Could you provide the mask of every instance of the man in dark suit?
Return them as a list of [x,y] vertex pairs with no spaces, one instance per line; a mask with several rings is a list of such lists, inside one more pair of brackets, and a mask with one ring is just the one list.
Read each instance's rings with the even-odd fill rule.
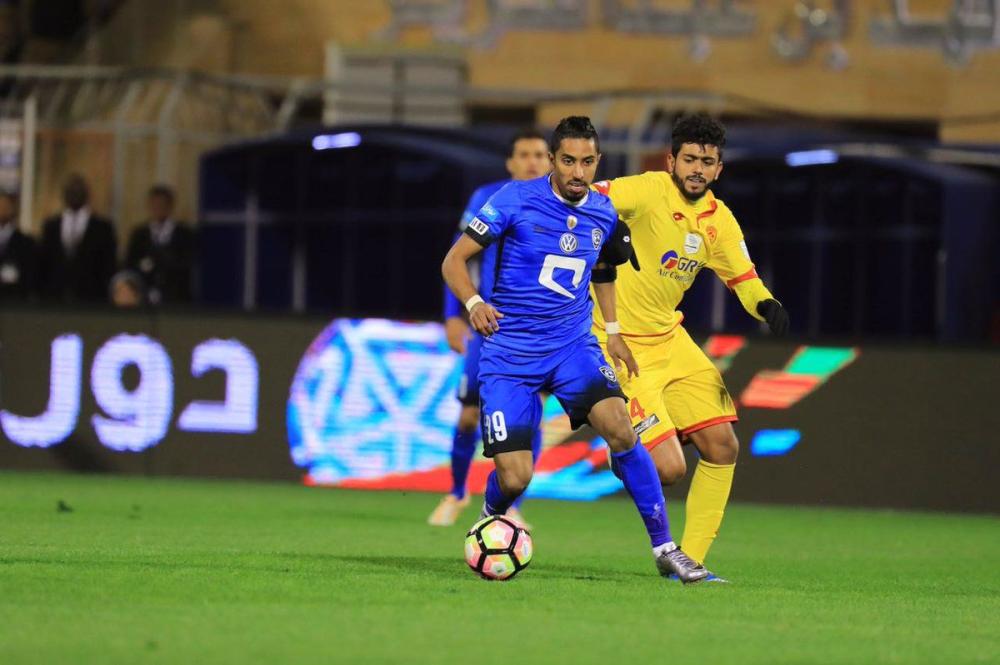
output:
[[37,249],[34,239],[17,229],[17,203],[14,196],[5,192],[0,192],[0,302],[8,302],[27,299],[33,292],[36,286],[37,264]]
[[63,191],[65,208],[61,214],[50,217],[43,224],[41,255],[41,285],[43,294],[47,299],[68,302],[108,302],[109,284],[117,266],[117,244],[112,222],[93,213],[89,207],[89,188],[82,176],[74,174],[67,179]]
[[146,283],[148,300],[153,305],[187,303],[192,300],[192,287],[196,245],[196,234],[190,227],[175,220],[173,216],[175,197],[172,189],[161,184],[151,188],[148,194],[149,223],[135,229],[130,236],[126,258],[126,267],[140,274]]

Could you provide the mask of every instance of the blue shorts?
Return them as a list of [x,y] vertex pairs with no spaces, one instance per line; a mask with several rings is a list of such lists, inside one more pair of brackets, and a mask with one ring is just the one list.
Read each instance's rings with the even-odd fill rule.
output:
[[480,389],[479,376],[480,356],[483,345],[483,336],[473,331],[468,340],[464,360],[463,374],[460,379],[457,396],[463,406],[479,406],[480,400]]
[[595,337],[588,335],[556,352],[544,355],[517,354],[488,343],[483,347],[479,363],[479,375],[484,456],[491,457],[498,453],[532,449],[532,439],[541,422],[542,406],[538,394],[542,391],[554,394],[570,418],[572,428],[576,429],[586,423],[593,405],[609,397],[625,398],[614,370],[607,362]]

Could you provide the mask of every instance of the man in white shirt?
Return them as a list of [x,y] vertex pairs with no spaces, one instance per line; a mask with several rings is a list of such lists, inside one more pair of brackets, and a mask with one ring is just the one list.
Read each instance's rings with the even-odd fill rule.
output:
[[37,249],[34,239],[17,229],[17,203],[14,196],[5,192],[0,192],[0,302],[8,302],[25,299],[31,295],[34,289],[37,270]]
[[107,302],[109,283],[117,268],[117,244],[112,222],[94,213],[89,206],[90,193],[88,184],[80,174],[73,174],[66,180],[63,191],[64,211],[43,221],[40,274],[42,293],[47,299],[68,302]]
[[149,222],[135,228],[130,237],[126,254],[126,266],[143,277],[150,303],[155,305],[186,303],[192,301],[193,277],[196,248],[196,233],[187,225],[177,221],[174,215],[175,194],[169,186],[157,185],[150,189],[148,196]]

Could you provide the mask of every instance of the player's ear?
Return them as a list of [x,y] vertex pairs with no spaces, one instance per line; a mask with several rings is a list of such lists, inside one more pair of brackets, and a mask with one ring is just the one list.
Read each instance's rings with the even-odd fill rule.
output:
[[719,180],[723,171],[724,163],[720,160],[718,164],[718,169],[716,173],[715,180]]
[[675,162],[672,152],[668,151],[665,157],[665,165],[667,173],[673,173]]
[[513,161],[513,157],[508,157],[505,162],[505,167],[509,175],[514,176]]

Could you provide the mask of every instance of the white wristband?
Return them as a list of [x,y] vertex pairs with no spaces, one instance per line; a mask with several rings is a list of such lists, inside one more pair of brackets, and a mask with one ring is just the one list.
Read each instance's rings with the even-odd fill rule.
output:
[[475,305],[479,304],[484,302],[483,298],[478,294],[476,294],[468,299],[465,303],[466,310],[470,313]]
[[620,324],[616,321],[612,322],[605,322],[605,332],[610,335],[613,334],[620,334]]

